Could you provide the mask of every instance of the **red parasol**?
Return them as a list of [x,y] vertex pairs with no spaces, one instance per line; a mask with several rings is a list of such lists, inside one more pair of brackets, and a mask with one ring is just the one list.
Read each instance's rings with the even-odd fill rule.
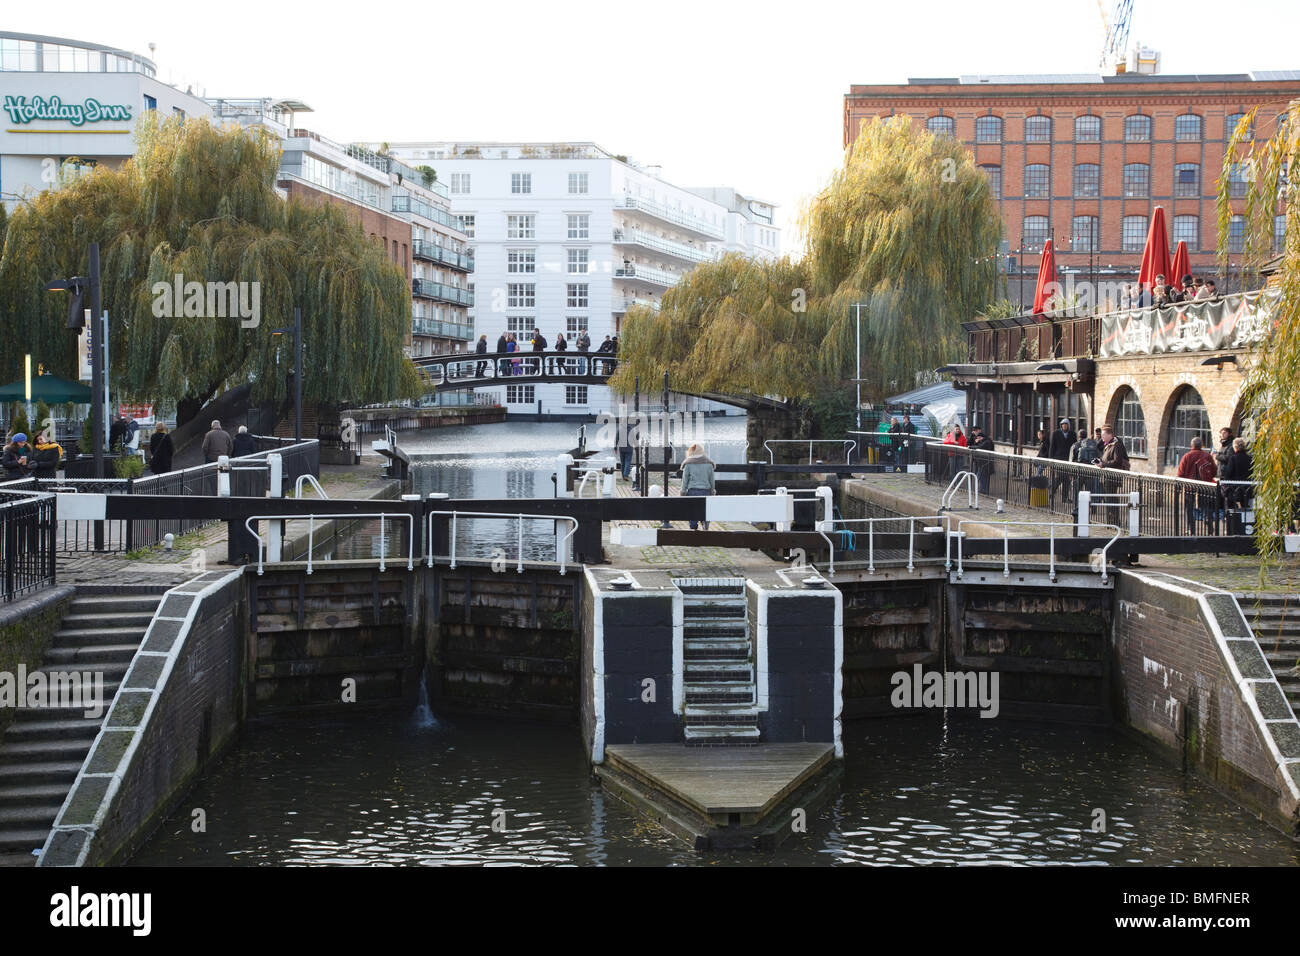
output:
[[1190,258],[1185,240],[1179,241],[1172,260],[1171,269],[1167,276],[1168,282],[1177,288],[1181,288],[1182,280],[1184,276],[1191,274]]
[[1056,280],[1056,270],[1055,266],[1053,244],[1051,239],[1046,239],[1041,256],[1032,312],[1037,315],[1045,312],[1049,301],[1060,289],[1059,285]]
[[1150,292],[1159,274],[1165,276],[1167,282],[1172,279],[1166,223],[1163,207],[1155,206],[1142,256],[1138,280],[1140,288],[1143,292]]

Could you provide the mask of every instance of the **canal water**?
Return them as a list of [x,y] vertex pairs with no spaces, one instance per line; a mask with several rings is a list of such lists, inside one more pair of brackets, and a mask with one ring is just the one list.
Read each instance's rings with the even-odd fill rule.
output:
[[[845,774],[836,795],[770,858],[744,853],[694,854],[593,785],[577,728],[462,717],[435,718],[424,705],[413,715],[365,715],[355,720],[299,719],[253,724],[234,748],[195,788],[132,861],[139,865],[487,865],[515,863],[597,865],[773,864],[784,865],[1300,865],[1300,847],[1115,730],[930,715],[850,722],[845,725]],[[574,425],[507,423],[403,436],[403,446],[425,457],[415,479],[420,488],[461,496],[550,496],[554,456],[574,445]],[[710,421],[713,457],[739,461],[744,453],[743,419]],[[196,808],[206,811],[207,832],[193,833],[191,823]]]

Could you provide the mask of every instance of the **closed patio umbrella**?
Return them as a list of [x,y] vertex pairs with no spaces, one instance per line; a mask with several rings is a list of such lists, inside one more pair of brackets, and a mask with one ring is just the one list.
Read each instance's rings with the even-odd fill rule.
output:
[[1179,241],[1171,263],[1170,271],[1167,275],[1168,282],[1176,287],[1181,287],[1183,276],[1191,274],[1190,259],[1187,246],[1185,241]]
[[1041,256],[1032,312],[1036,314],[1044,313],[1050,300],[1059,290],[1059,286],[1056,282],[1056,272],[1052,239],[1046,239]]
[[[1171,275],[1171,265],[1165,214],[1162,206],[1156,206],[1152,216],[1141,261],[1138,279],[1140,289],[1144,293],[1150,292],[1158,275],[1164,275],[1168,281]],[[1144,300],[1149,303],[1149,298]]]

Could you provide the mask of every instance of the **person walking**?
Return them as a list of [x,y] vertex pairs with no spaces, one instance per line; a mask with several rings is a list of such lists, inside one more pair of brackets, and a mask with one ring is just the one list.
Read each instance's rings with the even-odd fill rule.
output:
[[904,413],[903,420],[900,426],[900,432],[903,437],[898,451],[901,468],[905,472],[911,461],[911,451],[912,441],[911,436],[916,434],[916,425],[911,421],[909,413]]
[[[973,469],[976,473],[980,494],[987,494],[994,463],[992,458],[982,456],[978,459],[972,456]],[[970,446],[972,449],[987,452],[992,452],[996,450],[995,445],[991,438],[985,434],[980,426],[973,426],[972,431],[972,438]]]
[[[1215,513],[1219,488],[1211,489],[1194,486],[1184,486],[1183,493],[1187,533],[1196,533],[1199,525],[1202,532],[1207,530],[1203,525]],[[1192,438],[1190,450],[1181,457],[1177,469],[1177,478],[1203,482],[1214,482],[1218,474],[1218,468],[1215,456],[1203,449],[1203,440],[1199,436]]]
[[[509,341],[507,332],[503,332],[499,337],[495,351],[499,354],[505,353],[509,350],[508,345]],[[503,377],[509,375],[509,360],[505,358],[498,358],[498,376]]]
[[212,463],[217,461],[220,456],[231,456],[234,447],[233,440],[227,431],[222,429],[220,420],[213,420],[209,431],[204,437],[201,448],[206,463]]
[[[568,347],[568,342],[565,338],[563,332],[557,332],[554,347],[556,352],[563,353],[567,351]],[[567,364],[566,360],[562,355],[553,359],[553,371],[563,374],[567,373]]]
[[235,457],[255,454],[257,450],[254,438],[248,431],[247,426],[241,425],[237,430],[233,443],[233,452]]
[[[1102,434],[1104,444],[1098,462],[1099,467],[1109,472],[1129,471],[1131,466],[1126,447],[1120,438],[1116,435],[1112,426],[1108,425],[1103,427]],[[1116,476],[1103,479],[1102,484],[1103,493],[1110,495],[1117,495],[1122,479]]]
[[1248,507],[1254,494],[1252,482],[1253,478],[1253,460],[1242,437],[1233,438],[1232,449],[1220,470],[1220,487],[1226,510],[1227,534],[1243,534],[1244,529],[1240,511]]
[[[506,352],[510,354],[517,353],[520,349],[514,333],[507,333],[507,341]],[[520,374],[521,361],[517,358],[512,358],[507,360],[509,364],[507,374],[511,376],[516,376]]]
[[[1058,461],[1070,461],[1071,451],[1076,442],[1076,435],[1068,418],[1061,418],[1058,430],[1053,432],[1049,445],[1049,457]],[[1064,495],[1069,493],[1069,476],[1066,469],[1054,468],[1052,472],[1052,479],[1050,493],[1050,499],[1054,503],[1058,489],[1064,489]]]
[[150,455],[149,470],[157,476],[171,471],[174,452],[174,446],[172,438],[162,421],[158,421],[150,440],[149,449]]
[[[481,334],[475,348],[476,354],[482,355],[487,353],[488,345],[486,334]],[[487,362],[481,359],[477,364],[476,369],[476,377],[483,378],[486,369]]]
[[[681,471],[682,477],[681,494],[685,496],[709,496],[715,492],[715,463],[707,457],[698,442],[689,446],[687,456],[684,460]],[[697,530],[699,523],[693,519],[689,522],[690,530]],[[702,526],[704,531],[708,531],[708,521],[704,520]]]

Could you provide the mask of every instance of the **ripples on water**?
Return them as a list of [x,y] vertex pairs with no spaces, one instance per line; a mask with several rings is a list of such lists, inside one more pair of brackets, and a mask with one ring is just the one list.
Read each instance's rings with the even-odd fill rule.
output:
[[[137,864],[343,865],[526,864],[628,865],[749,864],[814,865],[1297,865],[1300,850],[1279,834],[1112,731],[1063,726],[1043,728],[1003,721],[907,717],[850,723],[846,728],[846,772],[837,796],[809,820],[809,833],[793,835],[773,856],[733,852],[696,855],[592,784],[577,729],[469,718],[420,719],[419,714],[344,721],[253,725],[232,753],[202,782],[135,860]],[[207,833],[190,833],[191,808],[207,810]],[[1094,807],[1107,811],[1107,833],[1091,832]],[[493,831],[493,811],[504,811],[505,832]]]

